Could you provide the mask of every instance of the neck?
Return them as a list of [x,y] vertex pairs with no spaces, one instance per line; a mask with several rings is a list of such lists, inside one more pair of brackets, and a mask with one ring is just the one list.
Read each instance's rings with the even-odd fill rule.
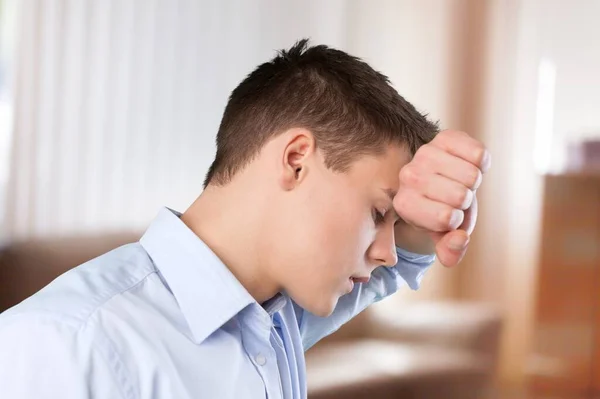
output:
[[268,265],[264,260],[264,234],[262,234],[261,205],[260,198],[253,198],[252,193],[258,190],[242,187],[241,182],[231,182],[223,187],[209,186],[182,216],[182,220],[220,259],[258,303],[262,303],[277,294],[282,289],[270,276]]

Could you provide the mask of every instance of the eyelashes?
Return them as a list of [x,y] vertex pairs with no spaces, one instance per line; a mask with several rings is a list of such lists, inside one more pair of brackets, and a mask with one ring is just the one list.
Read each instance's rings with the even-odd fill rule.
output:
[[383,223],[385,219],[385,215],[387,212],[385,209],[382,213],[382,211],[375,208],[373,208],[372,213],[373,221],[374,221],[376,225]]

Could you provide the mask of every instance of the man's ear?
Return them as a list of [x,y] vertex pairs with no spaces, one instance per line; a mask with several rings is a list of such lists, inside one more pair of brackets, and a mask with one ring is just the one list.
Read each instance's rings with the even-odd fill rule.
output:
[[316,142],[314,136],[309,130],[301,128],[293,128],[284,133],[282,138],[286,140],[283,152],[281,174],[281,183],[284,189],[290,190],[297,186],[305,177],[308,172],[308,159],[315,153],[316,147]]

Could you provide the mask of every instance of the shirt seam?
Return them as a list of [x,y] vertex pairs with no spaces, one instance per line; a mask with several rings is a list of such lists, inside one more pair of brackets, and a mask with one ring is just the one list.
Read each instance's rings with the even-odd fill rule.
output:
[[[127,399],[139,398],[139,396],[136,392],[129,376],[129,370],[126,368],[112,342],[101,330],[100,332],[104,344],[113,356],[114,362],[111,362],[107,354],[96,345],[94,346],[110,370],[114,380],[119,389],[122,398]],[[117,370],[119,368],[124,371],[120,375]]]
[[146,281],[149,276],[156,273],[156,270],[152,270],[142,277],[136,281],[132,282],[131,284],[107,297],[105,300],[100,303],[82,320],[82,324],[79,328],[78,331],[82,330],[86,328],[90,319],[95,316],[98,311],[109,302],[113,300],[116,297],[136,287]]
[[[123,381],[120,385],[117,371],[115,365],[111,363],[104,353],[95,344],[94,347],[102,356],[105,362],[109,367],[116,381],[123,398],[139,398],[139,396],[131,383],[130,372],[122,361],[120,356],[113,343],[110,339],[101,329],[97,329],[98,334],[102,339],[107,348],[111,351],[114,356],[115,361],[123,371]],[[102,307],[118,296],[138,286],[146,281],[151,274],[156,274],[156,270],[152,270],[138,280],[128,285],[124,288],[113,294],[97,306],[83,321],[77,332],[81,332],[89,327],[95,321],[90,319],[92,319]],[[130,395],[126,395],[122,384],[127,386],[127,391],[131,393]]]
[[[114,365],[110,362],[105,353],[96,345],[92,344],[94,349],[97,351],[110,371],[112,375],[116,385],[118,388],[120,395],[123,399],[128,399],[139,398],[139,395],[136,394],[134,389],[127,376],[123,375],[123,382],[120,381],[119,376]],[[120,367],[128,373],[110,340],[102,333],[104,342],[108,349],[112,351],[114,358],[120,365]],[[126,388],[122,385],[127,385],[127,391],[131,394],[126,394],[125,391]]]

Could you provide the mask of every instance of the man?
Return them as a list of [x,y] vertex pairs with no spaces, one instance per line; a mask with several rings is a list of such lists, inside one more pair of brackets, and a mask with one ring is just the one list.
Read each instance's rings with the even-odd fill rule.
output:
[[232,92],[217,135],[217,154],[205,180],[205,190],[183,215],[164,208],[139,242],[121,247],[64,274],[40,292],[0,316],[0,386],[4,396],[12,398],[306,398],[304,351],[375,301],[393,293],[404,284],[416,289],[425,270],[434,261],[433,248],[441,262],[449,267],[458,263],[464,254],[475,221],[476,201],[474,193],[489,165],[489,156],[483,145],[462,132],[446,131],[434,137],[438,129],[392,88],[386,78],[355,57],[324,46],[309,47],[305,39],[259,67]]

